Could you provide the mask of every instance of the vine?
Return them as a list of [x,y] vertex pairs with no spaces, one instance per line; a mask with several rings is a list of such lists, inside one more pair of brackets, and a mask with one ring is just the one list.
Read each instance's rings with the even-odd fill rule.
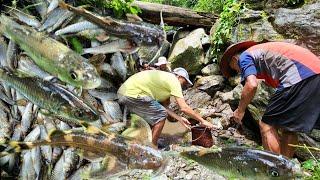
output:
[[223,5],[223,10],[220,14],[220,17],[217,23],[218,23],[214,33],[212,34],[211,38],[212,42],[211,51],[211,57],[216,58],[221,54],[221,50],[223,46],[227,42],[228,42],[231,37],[232,33],[232,29],[238,22],[239,17],[241,14],[241,10],[243,9],[243,5],[241,2],[237,2],[237,0],[226,0],[224,6]]

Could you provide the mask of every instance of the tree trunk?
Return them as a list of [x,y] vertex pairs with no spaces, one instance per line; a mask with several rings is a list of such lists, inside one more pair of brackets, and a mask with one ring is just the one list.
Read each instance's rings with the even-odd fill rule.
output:
[[144,2],[138,1],[136,1],[131,4],[138,7],[142,10],[142,13],[138,15],[144,20],[152,23],[159,24],[161,21],[160,14],[161,10],[162,12],[164,23],[169,25],[176,26],[188,26],[206,27],[210,27],[214,24],[218,17],[217,15],[209,13],[196,12],[189,9],[172,6],[153,3]]

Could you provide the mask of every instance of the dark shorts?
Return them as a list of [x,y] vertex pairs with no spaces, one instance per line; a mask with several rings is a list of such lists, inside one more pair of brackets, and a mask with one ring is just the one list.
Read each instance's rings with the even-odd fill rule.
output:
[[135,98],[124,96],[118,95],[119,97],[119,103],[123,104],[124,105],[128,108],[130,112],[134,113],[144,119],[149,125],[153,126],[157,123],[161,121],[166,119],[167,115],[166,109],[157,101],[153,99],[150,97],[143,97]]
[[318,129],[320,128],[320,75],[314,75],[292,86],[275,93],[271,98],[265,113],[262,119],[264,123],[282,128],[289,131],[300,132],[310,132],[313,128]]

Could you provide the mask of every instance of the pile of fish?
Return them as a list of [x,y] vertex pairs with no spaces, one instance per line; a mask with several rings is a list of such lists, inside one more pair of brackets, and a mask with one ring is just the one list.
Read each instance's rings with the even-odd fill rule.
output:
[[[0,131],[1,153],[0,164],[2,177],[18,177],[22,179],[78,179],[85,177],[103,178],[130,168],[159,170],[164,160],[160,152],[153,147],[151,143],[140,141],[139,138],[130,137],[132,133],[128,133],[124,136],[117,133],[124,130],[126,123],[125,113],[118,103],[116,92],[122,82],[126,80],[129,68],[133,74],[137,69],[135,60],[131,55],[138,50],[138,45],[155,45],[160,46],[163,39],[163,31],[157,26],[140,23],[121,21],[107,17],[103,17],[80,8],[55,0],[34,0],[29,6],[34,8],[28,8],[28,3],[23,7],[6,7],[0,17],[0,103],[1,127]],[[151,133],[149,126],[138,121],[137,124],[143,124],[139,129],[147,128],[145,132]],[[81,52],[75,51],[80,43]],[[136,133],[134,128],[126,131]]]
[[[158,173],[163,172],[170,156],[155,148],[151,144],[151,130],[148,124],[142,119],[133,115],[131,119],[131,126],[126,128],[127,114],[126,109],[118,104],[116,91],[128,76],[138,72],[139,56],[152,56],[148,61],[153,61],[165,53],[164,49],[168,50],[168,46],[163,29],[158,26],[141,22],[134,22],[123,20],[117,20],[106,16],[101,12],[92,12],[79,7],[75,7],[73,2],[66,3],[56,0],[34,0],[12,7],[7,6],[0,16],[0,148],[0,172],[3,177],[26,179],[103,179],[131,169],[148,169]],[[220,151],[182,151],[179,155],[196,161],[210,168],[214,166],[215,170],[224,171],[231,169],[231,174],[223,173],[226,177],[240,176],[293,178],[295,174],[292,163],[288,159],[267,152],[244,149],[226,149]],[[217,166],[228,156],[228,166]],[[249,171],[248,164],[252,167]]]

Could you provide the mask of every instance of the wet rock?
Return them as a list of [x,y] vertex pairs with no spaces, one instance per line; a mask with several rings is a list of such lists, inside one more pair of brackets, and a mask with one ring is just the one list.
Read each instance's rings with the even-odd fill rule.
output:
[[204,29],[200,28],[193,31],[186,37],[182,39],[179,40],[172,48],[172,50],[169,56],[168,60],[171,64],[172,69],[173,68],[180,67],[184,67],[190,74],[194,75],[200,72],[200,71],[204,64],[206,64],[204,56],[204,51],[202,45],[201,39],[202,39],[208,36],[205,33]]
[[303,42],[308,48],[318,56],[320,56],[320,51],[319,53],[320,45],[320,2],[312,4],[303,6],[302,8],[294,9],[289,9],[281,8],[274,11],[274,20],[273,24],[276,30],[284,35],[298,40]]
[[208,65],[201,70],[201,73],[206,76],[214,75],[218,75],[221,74],[220,69],[218,64],[210,64]]
[[204,91],[210,95],[210,96],[214,96],[214,94],[218,91],[223,89],[224,87],[224,77],[220,75],[212,75],[210,76],[202,77],[197,80],[195,84],[195,87],[200,90]]

